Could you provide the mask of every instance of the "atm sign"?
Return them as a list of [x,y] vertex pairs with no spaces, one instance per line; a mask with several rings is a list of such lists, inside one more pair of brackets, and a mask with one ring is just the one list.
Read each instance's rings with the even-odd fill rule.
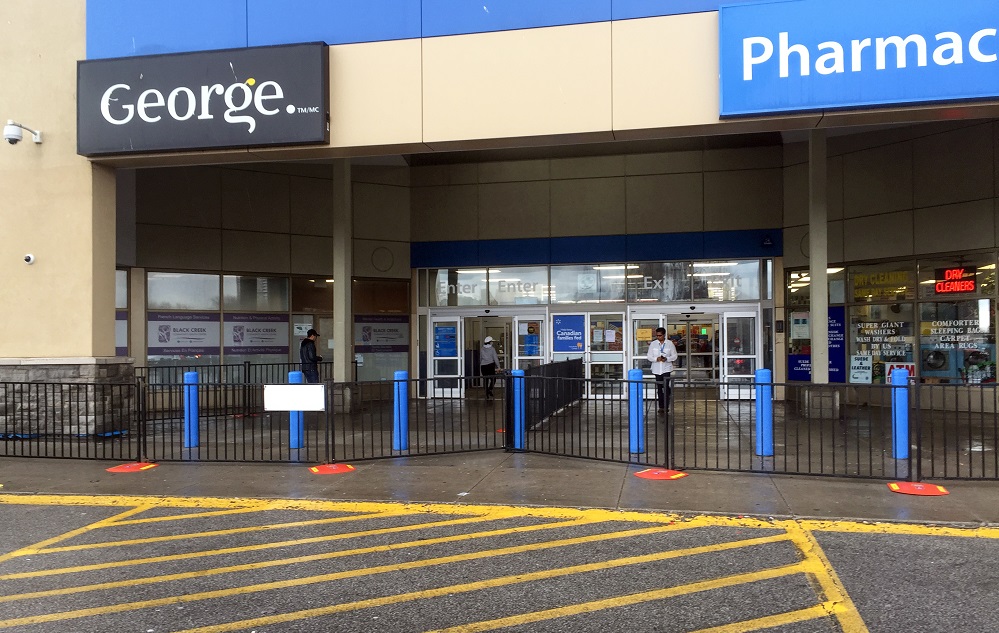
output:
[[977,291],[977,268],[973,267],[962,267],[958,268],[935,269],[935,284],[934,289],[936,294],[970,293]]

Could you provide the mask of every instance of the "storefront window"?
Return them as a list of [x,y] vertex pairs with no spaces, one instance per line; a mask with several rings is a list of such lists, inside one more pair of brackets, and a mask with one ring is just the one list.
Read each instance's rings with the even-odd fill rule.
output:
[[488,286],[487,275],[499,269],[435,269],[429,271],[429,302],[431,307],[474,305],[487,305],[487,290]]
[[115,318],[115,340],[116,356],[123,357],[128,356],[129,340],[129,305],[128,270],[115,270],[115,305],[116,309]]
[[723,301],[760,300],[760,262],[757,260],[742,261],[694,262],[691,266],[691,276],[694,300]]
[[[787,285],[788,293],[787,306],[792,307],[809,307],[811,299],[811,282],[809,270],[793,271],[787,273]],[[829,289],[828,301],[830,305],[844,304],[845,300],[845,282],[846,278],[845,269],[841,267],[832,267],[827,269],[827,281]]]
[[546,304],[548,300],[548,267],[504,267],[500,269],[489,269],[488,276],[489,305],[498,305]]
[[627,271],[628,301],[633,302],[660,302],[689,301],[691,297],[691,287],[690,264],[686,262],[671,262],[669,263],[646,263],[638,264],[636,268]]
[[627,274],[637,274],[638,264],[607,264],[605,265],[565,266],[552,266],[551,271],[551,286],[550,290],[552,303],[624,302]]
[[995,331],[995,303],[988,299],[973,300],[924,303],[920,305],[920,375],[927,382],[980,384],[996,382]]
[[996,287],[996,263],[992,255],[919,261],[919,298],[924,299],[935,299],[944,300],[950,297],[964,297],[978,295],[994,295]]
[[128,272],[125,270],[115,270],[115,308],[119,310],[128,310]]
[[[912,303],[895,303],[886,305],[868,305],[852,307],[850,311],[850,349],[851,382],[863,382],[884,383],[887,377],[894,368],[905,368],[914,376],[915,364],[914,348],[915,344],[914,307]],[[855,378],[853,368],[866,363],[870,365],[870,381],[865,377]]]
[[218,310],[220,306],[219,276],[214,274],[170,273],[160,272],[149,272],[147,279],[148,308],[159,310]]
[[916,277],[912,262],[898,262],[864,266],[851,266],[849,270],[850,295],[852,302],[875,302],[910,301],[915,299]]
[[[224,310],[229,311],[239,311],[284,312],[288,311],[289,301],[289,279],[282,277],[264,277],[225,275],[223,279]],[[308,279],[310,284],[332,284],[332,280],[326,279]]]

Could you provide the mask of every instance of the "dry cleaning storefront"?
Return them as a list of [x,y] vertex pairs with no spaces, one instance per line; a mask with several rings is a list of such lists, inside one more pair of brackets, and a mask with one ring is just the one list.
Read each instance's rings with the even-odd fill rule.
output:
[[[877,351],[853,336],[860,322],[870,324],[916,290],[874,294],[865,317],[857,274],[876,279],[900,266],[921,284],[927,270],[958,268],[963,253],[983,271],[996,260],[996,10],[992,2],[962,0],[942,10],[932,2],[800,0],[780,3],[622,0],[543,3],[510,0],[497,5],[401,0],[386,3],[90,1],[58,0],[54,9],[19,1],[0,6],[0,24],[31,25],[3,35],[48,81],[16,76],[18,90],[2,89],[8,115],[45,132],[45,144],[4,147],[0,171],[23,185],[8,206],[10,248],[35,254],[35,264],[2,263],[15,309],[0,315],[0,356],[84,364],[175,355],[174,361],[227,362],[254,352],[293,360],[301,330],[316,324],[338,380],[351,379],[355,359],[387,376],[400,365],[446,386],[475,372],[477,349],[486,335],[497,339],[506,368],[581,356],[592,378],[618,378],[640,366],[654,327],[665,327],[682,352],[681,378],[713,381],[751,375],[756,367],[773,366],[776,380],[788,378],[789,355],[822,383],[830,359],[828,322],[806,315],[842,312],[845,356]],[[908,340],[890,351],[914,362],[921,336],[914,315]],[[77,101],[55,99],[39,85],[71,85],[76,79]],[[974,305],[994,306],[994,286],[984,283],[970,296]],[[372,339],[375,323],[391,323],[391,351]],[[59,210],[39,239],[39,208]],[[65,45],[57,50],[42,47],[51,30]],[[838,274],[846,275],[847,299],[837,302]],[[796,348],[788,349],[792,307]],[[81,317],[68,323],[56,316],[68,310]],[[173,295],[157,294],[169,278]],[[37,338],[38,328],[63,336]]]

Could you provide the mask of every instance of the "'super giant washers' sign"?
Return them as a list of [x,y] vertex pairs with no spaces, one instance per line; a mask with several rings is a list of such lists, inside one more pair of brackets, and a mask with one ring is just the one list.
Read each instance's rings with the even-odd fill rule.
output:
[[81,61],[78,65],[78,153],[85,156],[180,150],[299,144],[329,142],[328,48],[320,43],[101,60]]
[[721,116],[987,98],[999,97],[999,9],[995,0],[958,0],[946,3],[935,0],[798,0],[786,2],[754,3],[720,7],[721,73]]

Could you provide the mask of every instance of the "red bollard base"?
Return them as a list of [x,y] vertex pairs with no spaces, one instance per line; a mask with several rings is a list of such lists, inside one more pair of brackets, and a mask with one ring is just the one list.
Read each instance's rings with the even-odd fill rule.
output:
[[943,496],[950,494],[944,487],[936,485],[913,482],[893,482],[887,484],[888,488],[893,492],[901,494],[920,496]]
[[333,474],[342,474],[352,472],[356,470],[353,466],[345,464],[324,464],[318,466],[310,467],[309,470],[314,474],[324,475]]
[[134,463],[125,464],[105,469],[107,470],[105,472],[118,473],[139,472],[151,469],[157,467],[159,464],[151,463],[136,462]]
[[648,469],[637,472],[635,476],[643,479],[660,480],[675,480],[687,477],[689,473],[666,469],[654,468],[656,469]]

